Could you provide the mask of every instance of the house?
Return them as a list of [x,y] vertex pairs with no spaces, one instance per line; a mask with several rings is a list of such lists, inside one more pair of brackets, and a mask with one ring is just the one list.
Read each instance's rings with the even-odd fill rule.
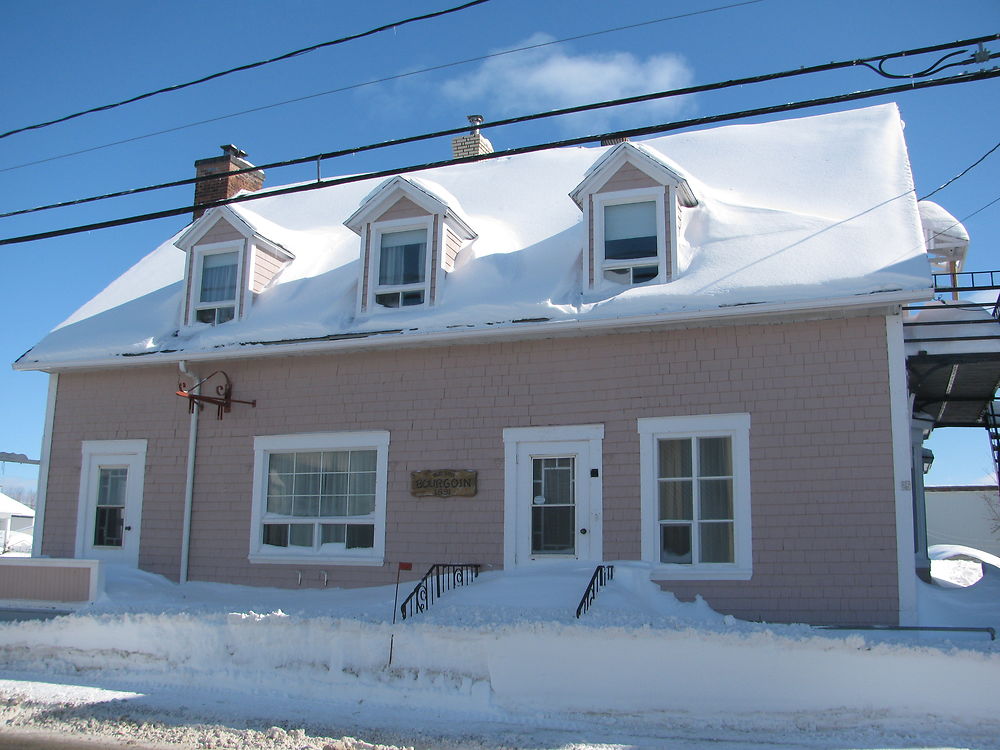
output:
[[13,544],[12,532],[30,534],[34,523],[35,511],[31,508],[0,491],[0,553],[5,551]]
[[[722,613],[781,622],[893,624],[912,621],[915,611],[914,450],[904,345],[904,306],[932,299],[931,269],[897,108],[885,105],[801,119],[726,127],[590,148],[568,148],[466,163],[294,193],[264,188],[260,170],[198,183],[200,191],[257,191],[260,199],[211,208],[140,261],[17,361],[15,368],[51,372],[37,555],[102,559],[184,579],[270,586],[371,586],[395,581],[398,563],[477,563],[488,569],[532,568],[560,562],[647,561],[652,580],[685,600],[700,595]],[[244,153],[229,145],[221,157],[197,162],[201,175],[252,167]],[[470,133],[454,140],[455,154],[489,154],[493,149],[474,124]]]

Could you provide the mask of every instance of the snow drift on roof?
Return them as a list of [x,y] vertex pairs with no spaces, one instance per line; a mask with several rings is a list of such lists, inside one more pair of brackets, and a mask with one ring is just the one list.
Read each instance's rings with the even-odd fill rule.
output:
[[383,180],[376,179],[287,195],[272,195],[231,207],[261,234],[295,254],[295,259],[257,298],[245,319],[218,326],[179,326],[183,291],[183,253],[168,240],[76,313],[18,361],[18,367],[38,369],[160,351],[225,353],[242,344],[402,330],[405,336],[496,329],[514,321],[543,318],[552,323],[586,324],[653,316],[687,317],[757,304],[809,307],[862,296],[876,303],[881,292],[926,299],[931,288],[929,270],[898,111],[892,104],[826,115],[668,135],[643,142],[642,152],[659,154],[697,186],[698,206],[681,208],[677,272],[673,281],[611,292],[581,294],[581,255],[586,239],[580,211],[569,195],[607,148],[569,148],[439,168],[407,178],[461,213],[479,236],[462,251],[433,308],[405,308],[356,316],[355,305],[360,268],[358,236],[342,224]]

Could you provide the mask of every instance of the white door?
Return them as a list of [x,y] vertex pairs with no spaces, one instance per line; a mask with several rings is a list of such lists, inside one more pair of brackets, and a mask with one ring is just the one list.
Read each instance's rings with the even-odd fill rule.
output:
[[537,564],[559,560],[601,561],[603,555],[601,499],[601,440],[604,426],[587,425],[578,427],[516,428],[505,431],[508,461],[507,494],[505,504],[505,567]]
[[77,543],[77,556],[133,566],[138,565],[145,451],[145,441],[86,441],[83,445]]

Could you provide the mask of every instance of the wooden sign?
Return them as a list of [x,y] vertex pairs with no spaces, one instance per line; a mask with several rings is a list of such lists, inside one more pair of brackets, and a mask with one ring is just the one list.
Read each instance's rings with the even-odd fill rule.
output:
[[477,493],[477,472],[466,470],[427,470],[411,472],[411,495],[419,497],[431,496],[442,497],[474,497]]

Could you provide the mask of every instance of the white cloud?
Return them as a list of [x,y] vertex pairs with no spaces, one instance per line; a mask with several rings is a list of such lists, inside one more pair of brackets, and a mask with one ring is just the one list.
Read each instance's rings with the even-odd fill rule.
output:
[[[628,52],[572,55],[561,45],[551,45],[532,50],[491,58],[483,62],[475,72],[446,81],[443,93],[452,99],[478,105],[487,119],[516,114],[523,114],[683,87],[691,84],[692,72],[679,55],[664,54],[642,59]],[[591,127],[610,128],[649,122],[651,117],[667,118],[680,112],[686,105],[681,97],[592,112],[560,119],[561,123],[575,130],[584,122]],[[553,38],[544,34],[536,34],[515,47],[548,42]]]

